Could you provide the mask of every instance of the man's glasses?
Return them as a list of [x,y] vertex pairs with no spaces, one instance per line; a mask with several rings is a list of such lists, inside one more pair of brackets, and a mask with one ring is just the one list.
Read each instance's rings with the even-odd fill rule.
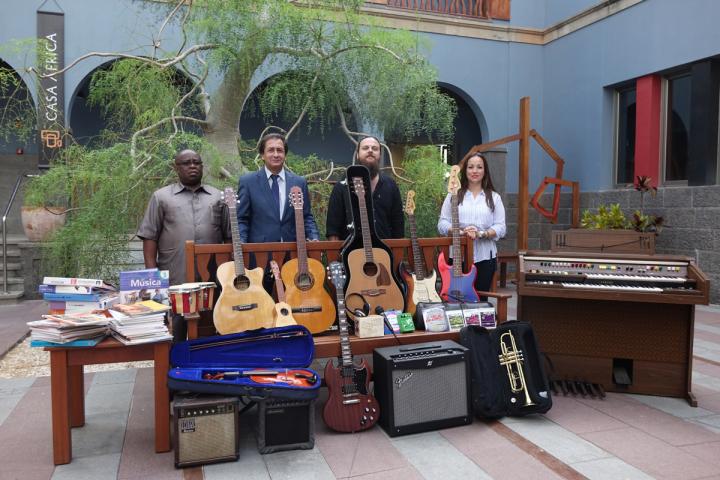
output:
[[176,165],[180,166],[185,167],[192,165],[198,166],[202,166],[203,164],[202,160],[196,159],[188,159],[190,160],[185,160],[176,162]]

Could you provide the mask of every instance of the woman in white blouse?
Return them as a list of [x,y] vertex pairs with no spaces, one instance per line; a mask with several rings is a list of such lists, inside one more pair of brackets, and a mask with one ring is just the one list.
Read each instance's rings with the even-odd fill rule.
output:
[[[477,275],[474,288],[479,291],[490,291],[491,281],[497,265],[496,260],[497,252],[496,241],[505,236],[506,231],[505,218],[505,210],[500,196],[494,189],[486,159],[479,152],[471,155],[467,155],[460,163],[460,179],[461,187],[458,193],[458,212],[461,234],[465,235],[474,241],[474,262],[477,269]],[[451,197],[449,193],[443,203],[437,229],[441,235],[447,235],[451,228]]]

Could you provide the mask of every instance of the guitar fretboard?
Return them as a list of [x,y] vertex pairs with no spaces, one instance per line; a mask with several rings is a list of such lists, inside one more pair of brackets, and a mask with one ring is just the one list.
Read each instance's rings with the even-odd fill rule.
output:
[[352,367],[353,363],[350,343],[347,318],[345,311],[345,304],[343,288],[335,284],[339,324],[339,329],[341,353],[341,362],[343,367]]
[[362,177],[354,177],[353,182],[358,200],[361,227],[361,231],[363,242],[363,246],[365,257],[367,263],[374,263],[374,258],[372,248],[372,243],[370,234],[369,221],[366,204],[364,183]]
[[452,223],[451,227],[453,236],[452,249],[453,262],[452,271],[453,276],[459,277],[463,275],[462,268],[462,255],[460,237],[460,227],[458,207],[458,194],[451,194],[451,215]]
[[409,222],[414,263],[414,270],[417,280],[424,280],[425,274],[423,259],[417,238],[417,231],[415,215],[408,215]]
[[308,262],[305,233],[303,212],[302,208],[295,208],[294,211],[295,217],[297,250],[298,256],[297,258],[298,262],[298,274],[308,274]]
[[231,228],[232,239],[234,258],[235,276],[241,276],[245,275],[245,269],[241,243],[240,240],[239,228],[237,220],[236,208],[234,202],[232,205],[228,205]]

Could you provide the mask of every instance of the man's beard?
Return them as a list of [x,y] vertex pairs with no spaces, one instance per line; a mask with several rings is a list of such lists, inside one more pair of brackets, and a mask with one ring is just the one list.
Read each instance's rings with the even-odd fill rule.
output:
[[379,162],[375,162],[371,163],[361,162],[361,164],[367,168],[369,168],[368,169],[370,173],[370,178],[372,178],[376,177],[379,173]]

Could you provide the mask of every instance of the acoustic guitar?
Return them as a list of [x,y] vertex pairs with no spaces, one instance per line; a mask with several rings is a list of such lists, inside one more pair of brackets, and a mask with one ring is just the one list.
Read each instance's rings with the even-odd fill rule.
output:
[[220,265],[217,271],[217,278],[222,287],[222,291],[215,306],[213,317],[216,330],[221,334],[226,334],[261,328],[272,327],[273,313],[275,302],[262,286],[263,274],[263,269],[259,267],[251,270],[245,269],[236,213],[237,196],[232,188],[225,188],[224,193],[225,202],[228,206],[231,225],[234,260]]
[[452,265],[446,259],[443,251],[438,258],[438,268],[442,281],[442,286],[440,294],[443,300],[452,303],[459,303],[478,302],[479,298],[474,287],[477,272],[474,264],[470,262],[471,268],[467,274],[463,273],[462,265],[463,259],[460,241],[460,226],[458,208],[458,192],[460,188],[459,167],[455,164],[451,169],[448,184],[448,191],[451,196],[451,228],[453,240],[452,245]]
[[274,317],[274,327],[293,325],[297,324],[293,317],[290,305],[286,304],[286,299],[284,287],[281,278],[279,266],[275,260],[271,260],[270,265],[275,281],[278,302],[275,305],[273,313]]
[[321,262],[312,258],[308,258],[307,252],[303,212],[304,202],[302,189],[296,185],[289,191],[289,200],[294,210],[296,230],[297,259],[292,259],[284,263],[281,274],[286,287],[286,301],[292,308],[292,314],[296,322],[304,326],[314,334],[323,332],[329,329],[336,319],[336,310],[332,298],[325,288],[325,269]]
[[348,323],[345,311],[343,290],[346,278],[343,266],[340,262],[331,262],[328,268],[331,281],[335,285],[337,294],[341,354],[337,368],[330,359],[325,366],[324,377],[328,390],[328,398],[323,409],[323,420],[329,428],[341,432],[355,432],[365,430],[372,427],[378,420],[380,413],[379,404],[373,395],[369,393],[369,386],[371,371],[366,359],[362,359],[359,367],[354,364],[348,332]]
[[[385,311],[392,310],[404,311],[405,301],[402,290],[391,273],[392,269],[392,258],[387,250],[380,248],[374,247],[371,234],[371,223],[368,217],[368,211],[366,203],[365,183],[362,176],[351,177],[348,173],[348,183],[358,200],[360,227],[362,238],[362,248],[353,249],[346,253],[346,261],[348,268],[349,281],[346,290],[346,301],[357,294],[361,295],[370,306],[370,312],[375,313],[378,306]],[[351,298],[355,303],[358,298]],[[354,307],[350,310],[354,311]]]
[[414,199],[416,193],[412,190],[408,190],[406,199],[405,212],[408,218],[411,237],[414,267],[414,272],[409,270],[409,265],[404,261],[399,264],[399,271],[408,287],[407,292],[407,311],[413,315],[415,314],[417,303],[424,302],[440,303],[442,301],[436,290],[436,273],[433,267],[429,274],[425,271],[422,253],[418,242],[416,221],[414,213],[416,208]]

